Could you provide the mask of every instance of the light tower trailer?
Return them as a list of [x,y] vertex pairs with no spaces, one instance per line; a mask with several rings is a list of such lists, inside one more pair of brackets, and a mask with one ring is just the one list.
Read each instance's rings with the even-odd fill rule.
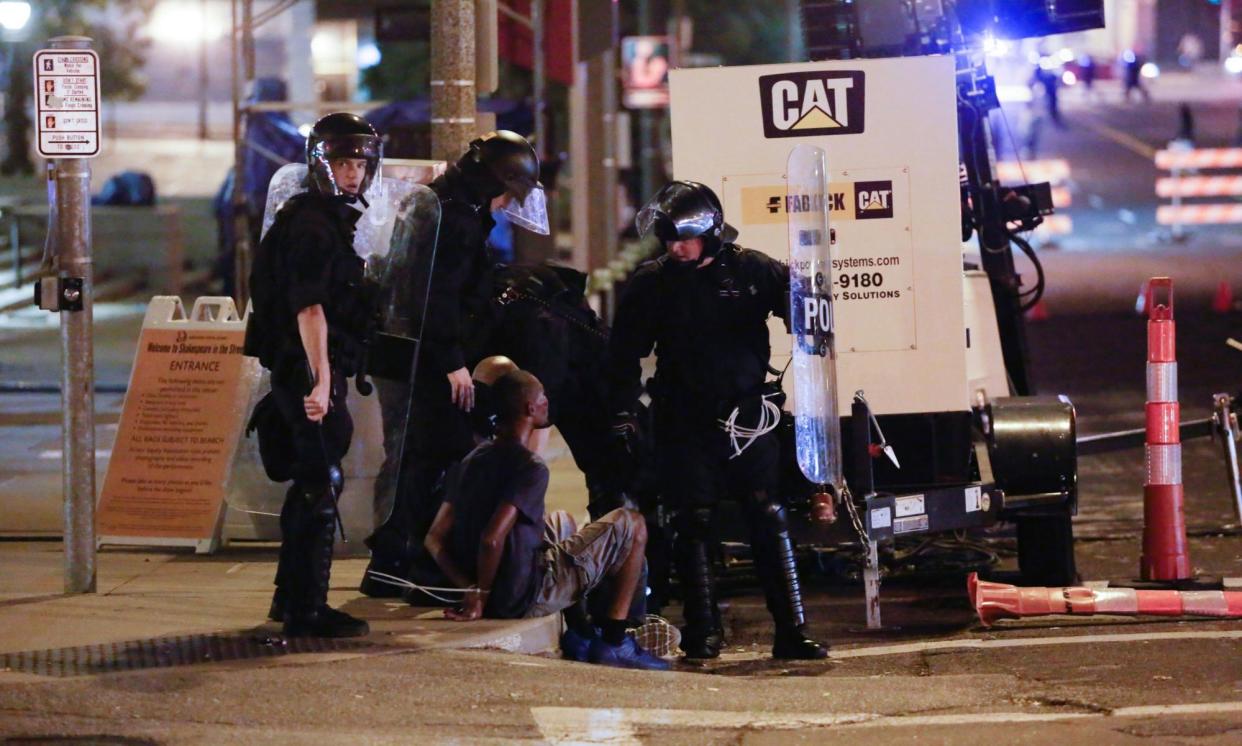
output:
[[[964,255],[962,178],[975,156],[959,157],[958,105],[962,81],[954,55],[676,70],[670,80],[674,177],[707,183],[722,197],[726,220],[739,231],[738,244],[785,258],[789,215],[800,207],[787,197],[784,165],[792,147],[810,143],[827,151],[826,198],[833,241],[831,278],[837,353],[838,410],[852,415],[841,418],[845,471],[853,498],[838,507],[857,518],[826,527],[809,520],[811,484],[786,490],[795,513],[805,507],[807,520],[794,522],[802,544],[832,545],[848,537],[854,523],[869,549],[883,541],[992,525],[1002,519],[1016,522],[1023,582],[1053,585],[1075,580],[1071,520],[1077,505],[1074,409],[1065,397],[1012,396],[989,278]],[[779,320],[772,320],[773,367],[783,368],[790,355],[790,337]],[[1050,210],[1037,188],[1021,191],[1028,223]],[[901,465],[877,455],[880,431]]]

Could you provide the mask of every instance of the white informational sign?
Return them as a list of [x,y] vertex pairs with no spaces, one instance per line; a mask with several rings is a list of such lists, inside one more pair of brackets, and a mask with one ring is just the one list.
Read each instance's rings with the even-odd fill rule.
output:
[[[838,395],[841,411],[847,411],[855,391],[862,389],[876,414],[968,410],[958,174],[958,146],[954,59],[947,57],[908,58],[674,70],[670,76],[674,178],[704,182],[720,195],[728,222],[740,231],[738,243],[781,259],[788,256],[788,215],[803,208],[787,198],[785,164],[793,147],[804,142],[826,151],[832,253],[832,294],[837,325]],[[773,365],[781,369],[790,355],[790,339],[779,320],[772,321]]]
[[91,50],[69,49],[46,49],[35,52],[34,59],[36,126],[38,154],[46,158],[90,158],[98,155],[100,146],[100,110],[99,63],[97,54]]

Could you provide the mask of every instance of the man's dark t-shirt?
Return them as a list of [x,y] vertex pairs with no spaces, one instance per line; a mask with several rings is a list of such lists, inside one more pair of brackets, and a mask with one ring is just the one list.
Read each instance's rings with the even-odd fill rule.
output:
[[521,618],[530,607],[542,580],[544,569],[540,562],[543,545],[544,523],[544,502],[549,476],[548,468],[541,459],[519,444],[491,442],[482,443],[464,459],[451,479],[448,496],[455,512],[449,545],[455,561],[470,575],[477,577],[477,562],[482,535],[497,509],[504,501],[511,504],[518,510],[518,517],[507,537],[499,568],[491,588],[484,614],[493,618]]

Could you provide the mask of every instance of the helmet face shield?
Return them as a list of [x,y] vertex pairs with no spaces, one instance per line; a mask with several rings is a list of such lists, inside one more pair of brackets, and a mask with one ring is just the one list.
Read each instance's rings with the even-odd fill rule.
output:
[[331,161],[337,159],[358,159],[366,161],[366,172],[357,194],[367,194],[374,183],[378,181],[380,165],[380,145],[378,137],[367,135],[346,135],[316,142],[308,149],[307,158],[312,180],[319,191],[324,194],[338,196],[352,194],[345,192],[337,182],[331,168]]
[[505,191],[513,197],[513,201],[524,204],[528,196],[535,191],[543,191],[542,184],[536,180],[531,179],[523,176],[519,176],[514,178],[510,178],[504,181]]
[[530,191],[543,187],[539,181],[540,167],[538,155],[530,142],[516,133],[505,130],[497,130],[489,133],[471,142],[469,149],[459,161],[459,166],[468,171],[472,165],[480,166],[486,177],[483,184],[476,185],[476,191],[488,200],[504,191],[523,203]]
[[540,235],[550,235],[546,203],[546,196],[542,187],[537,185],[527,191],[524,199],[514,197],[508,200],[502,211],[512,223],[527,230]]
[[[337,113],[325,116],[315,123],[307,139],[305,155],[312,188],[324,195],[337,196],[361,197],[366,200],[372,187],[379,179],[379,172],[382,155],[382,141],[373,128],[362,118],[352,114]],[[346,192],[338,182],[332,171],[331,162],[337,159],[354,159],[366,161],[365,174],[356,192]]]
[[638,234],[644,238],[653,232],[660,241],[666,242],[682,240],[703,236],[716,236],[723,224],[723,214],[718,202],[707,187],[693,182],[673,182],[662,189],[640,210],[635,219]]

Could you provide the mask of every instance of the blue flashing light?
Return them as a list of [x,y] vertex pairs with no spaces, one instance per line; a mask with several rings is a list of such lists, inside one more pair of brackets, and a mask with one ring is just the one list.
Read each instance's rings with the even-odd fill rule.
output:
[[359,68],[364,69],[372,67],[380,63],[382,56],[381,52],[377,45],[373,43],[367,43],[358,47],[356,57]]

